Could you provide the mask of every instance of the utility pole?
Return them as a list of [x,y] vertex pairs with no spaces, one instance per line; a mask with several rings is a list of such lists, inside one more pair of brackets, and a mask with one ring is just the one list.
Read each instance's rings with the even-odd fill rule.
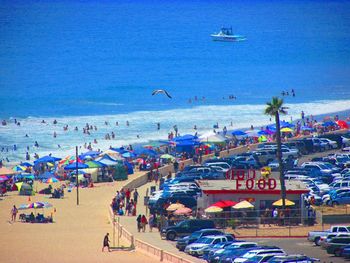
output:
[[76,146],[76,185],[77,201],[77,205],[79,205],[79,187],[78,172],[78,146]]

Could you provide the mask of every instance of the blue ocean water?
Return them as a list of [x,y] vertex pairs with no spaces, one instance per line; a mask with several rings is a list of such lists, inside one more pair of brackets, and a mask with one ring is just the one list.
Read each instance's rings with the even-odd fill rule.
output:
[[[218,121],[225,125],[233,121],[233,127],[245,127],[252,122],[261,125],[269,119],[262,115],[263,106],[273,95],[280,95],[282,90],[296,90],[296,97],[284,97],[291,109],[290,117],[296,118],[303,107],[310,114],[330,113],[350,108],[350,28],[350,1],[220,1],[136,1],[0,1],[0,119],[16,118],[22,121],[22,127],[10,126],[0,128],[0,145],[11,146],[18,143],[20,149],[12,155],[14,159],[23,156],[23,148],[37,140],[43,145],[38,151],[54,151],[59,143],[67,152],[74,145],[93,140],[74,133],[60,134],[53,142],[52,135],[53,131],[60,133],[65,124],[83,126],[86,122],[100,124],[101,129],[95,135],[99,140],[106,133],[114,130],[123,137],[118,141],[105,143],[122,144],[164,136],[175,123],[185,132],[192,131],[194,123],[203,130],[209,129]],[[209,35],[218,31],[221,26],[232,26],[235,33],[245,35],[248,40],[236,43],[214,42]],[[133,127],[104,127],[103,123],[107,119],[123,123],[130,118]],[[173,98],[151,95],[152,89],[167,88]],[[58,119],[60,126],[44,126],[39,124],[43,117],[49,120]],[[155,122],[162,122],[161,131],[154,131]],[[237,96],[237,100],[227,100],[230,94]],[[195,95],[206,100],[194,100]],[[31,138],[22,138],[26,132]]]

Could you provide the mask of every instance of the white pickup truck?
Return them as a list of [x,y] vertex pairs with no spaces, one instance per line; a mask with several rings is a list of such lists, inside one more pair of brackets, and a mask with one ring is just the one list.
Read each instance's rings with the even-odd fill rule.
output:
[[308,234],[308,240],[315,243],[316,245],[320,245],[321,236],[322,237],[326,236],[330,233],[350,233],[350,226],[332,226],[331,228],[325,231],[310,231]]

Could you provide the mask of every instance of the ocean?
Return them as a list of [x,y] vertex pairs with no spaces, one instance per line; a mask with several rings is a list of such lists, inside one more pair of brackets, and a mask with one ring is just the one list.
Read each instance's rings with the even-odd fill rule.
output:
[[[263,114],[263,109],[272,96],[281,96],[281,92],[294,89],[296,96],[283,96],[290,110],[286,120],[299,118],[302,109],[307,114],[329,114],[350,109],[350,28],[350,1],[219,1],[154,1],[0,1],[0,118],[9,121],[8,126],[0,126],[0,158],[7,158],[11,161],[23,160],[28,146],[30,154],[36,153],[40,155],[51,153],[61,156],[74,153],[73,147],[97,140],[96,149],[166,138],[174,125],[178,125],[180,134],[193,133],[194,124],[201,133],[211,129],[216,122],[231,129],[269,124],[269,117]],[[232,27],[234,32],[245,36],[248,40],[239,42],[214,42],[209,35],[219,31],[222,26]],[[98,127],[90,136],[82,133],[82,127],[87,123]],[[154,96],[150,95],[154,89],[165,89],[171,94],[172,100],[161,94]],[[117,135],[114,140],[104,140],[105,134],[113,132]],[[65,124],[69,126],[68,131],[62,131]],[[38,141],[40,148],[34,147],[34,141]],[[156,127],[158,121],[162,128],[158,131]],[[22,126],[14,125],[15,118]],[[77,133],[72,129],[76,126],[80,129]],[[227,99],[231,94],[238,99]],[[58,125],[51,124],[56,118]],[[18,150],[13,150],[15,143]],[[54,131],[58,137],[53,138]]]

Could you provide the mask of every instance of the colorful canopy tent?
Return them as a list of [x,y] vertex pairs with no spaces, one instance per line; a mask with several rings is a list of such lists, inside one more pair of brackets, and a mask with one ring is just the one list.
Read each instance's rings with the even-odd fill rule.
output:
[[[287,206],[291,206],[295,205],[295,203],[287,199],[285,199],[285,205]],[[273,205],[274,206],[282,206],[282,199],[278,199],[280,200],[274,202]]]
[[11,169],[7,168],[3,166],[3,167],[0,168],[0,175],[12,175],[17,173]]
[[8,178],[10,177],[4,176],[6,175],[1,175],[0,178],[0,183],[4,182],[10,179]]
[[238,203],[233,206],[231,206],[235,209],[247,209],[254,208],[254,204],[253,206],[252,204],[245,200],[242,201]]
[[136,154],[136,156],[148,156],[155,157],[157,154],[157,152],[151,149],[142,147],[139,147],[134,149],[134,154]]
[[223,208],[225,208],[233,206],[237,204],[238,203],[230,200],[221,200],[211,205],[212,206]]
[[211,206],[207,208],[204,210],[206,213],[218,213],[223,211],[223,209],[219,207],[213,206]]

